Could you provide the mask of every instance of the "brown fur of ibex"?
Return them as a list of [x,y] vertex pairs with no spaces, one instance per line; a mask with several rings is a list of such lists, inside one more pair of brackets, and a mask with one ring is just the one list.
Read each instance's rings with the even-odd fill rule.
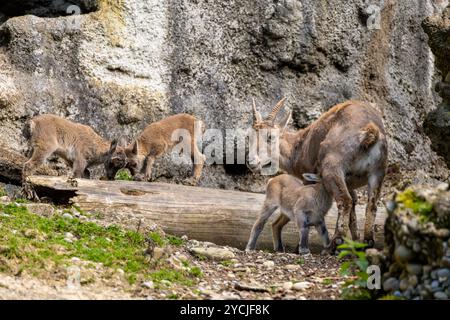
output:
[[[149,124],[137,138],[132,143],[127,146],[124,137],[112,143],[108,162],[109,164],[105,171],[109,172],[108,177],[111,179],[117,170],[124,167],[128,168],[136,180],[144,180],[151,181],[152,175],[152,168],[155,160],[165,154],[171,151],[174,146],[180,142],[172,140],[172,135],[175,130],[184,129],[190,134],[190,148],[191,158],[193,162],[193,178],[190,184],[197,184],[200,178],[205,159],[205,157],[197,147],[197,140],[202,137],[204,126],[203,122],[195,117],[188,114],[177,114],[153,123]],[[116,158],[117,165],[113,165]],[[120,161],[125,157],[125,162]],[[194,125],[197,121],[197,126]]]
[[306,254],[310,252],[308,243],[309,235],[309,228],[314,225],[322,240],[324,248],[328,247],[330,241],[324,218],[332,204],[332,200],[331,196],[320,181],[320,178],[315,175],[305,173],[304,178],[315,184],[304,185],[301,180],[291,175],[283,174],[269,180],[266,189],[266,196],[263,207],[252,229],[246,250],[254,250],[256,247],[257,240],[265,225],[270,216],[279,209],[281,214],[278,217],[272,224],[272,230],[274,250],[280,252],[284,252],[284,248],[281,235],[283,227],[291,220],[296,223],[300,233],[299,254]]
[[37,168],[45,162],[50,156],[54,154],[65,160],[72,168],[71,178],[89,178],[89,171],[87,170],[90,166],[103,164],[108,154],[110,142],[104,139],[95,132],[91,127],[68,120],[54,115],[44,114],[32,118],[29,122],[29,141],[33,151],[31,158],[24,164],[23,173],[24,180],[29,175],[33,174]]
[[[368,185],[368,203],[366,209],[364,233],[364,240],[370,245],[374,245],[374,224],[380,192],[385,173],[387,162],[387,141],[380,113],[368,103],[357,101],[348,101],[333,107],[305,129],[291,132],[285,130],[292,112],[287,111],[285,117],[277,122],[273,116],[269,120],[263,119],[253,106],[253,127],[256,131],[263,129],[281,129],[279,144],[280,149],[279,156],[280,168],[286,172],[295,176],[301,178],[303,173],[315,173],[321,175],[325,187],[337,202],[338,211],[337,226],[333,239],[333,247],[342,242],[342,238],[346,236],[349,228],[353,239],[358,239],[355,208],[357,197],[354,189]],[[269,150],[267,157],[261,158],[257,155],[248,160],[248,168],[257,173],[278,155],[271,155]],[[277,114],[280,109],[280,104],[284,104],[284,99],[274,108]]]

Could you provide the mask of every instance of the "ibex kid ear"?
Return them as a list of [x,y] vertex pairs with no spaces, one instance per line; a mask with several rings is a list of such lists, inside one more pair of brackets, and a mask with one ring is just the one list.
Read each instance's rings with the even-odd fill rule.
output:
[[136,140],[134,140],[132,147],[132,154],[137,155],[138,153],[138,141]]
[[318,182],[322,181],[321,180],[320,176],[315,174],[309,173],[304,173],[302,175],[305,181],[318,183]]
[[117,139],[113,139],[111,142],[110,149],[110,153],[114,152],[115,151],[117,147],[118,141]]

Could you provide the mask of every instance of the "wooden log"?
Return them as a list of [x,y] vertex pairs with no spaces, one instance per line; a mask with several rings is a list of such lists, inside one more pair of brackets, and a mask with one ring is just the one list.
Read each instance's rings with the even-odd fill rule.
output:
[[[32,176],[30,181],[39,196],[44,195],[57,200],[64,199],[78,205],[82,210],[110,215],[131,214],[148,223],[155,223],[162,227],[165,232],[179,236],[186,235],[191,239],[212,242],[221,245],[228,245],[240,248],[244,248],[249,236],[250,231],[265,198],[262,194],[205,188],[163,183],[152,183],[117,181],[103,181],[78,179],[78,186],[74,187],[67,183],[63,177]],[[283,236],[285,242],[292,251],[296,246],[299,236],[294,224],[290,222],[286,227]],[[258,242],[258,248],[265,249],[272,249],[271,226],[268,222]],[[386,215],[384,210],[380,208],[376,221],[376,241],[379,246],[383,243],[383,227]],[[330,234],[334,234],[337,212],[335,204],[327,215],[326,220]],[[364,214],[364,207],[357,206],[358,228],[361,236],[363,232]],[[321,244],[316,232],[311,227],[311,248],[316,250],[321,248]]]
[[[28,160],[25,156],[15,151],[0,143],[0,181],[17,185],[21,185],[22,181],[22,172],[23,164]],[[57,175],[57,172],[44,165],[37,169],[37,173],[40,174]]]

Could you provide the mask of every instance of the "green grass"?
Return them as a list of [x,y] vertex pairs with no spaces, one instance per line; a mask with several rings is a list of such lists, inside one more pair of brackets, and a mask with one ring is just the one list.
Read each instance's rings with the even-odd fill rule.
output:
[[305,260],[302,258],[299,259],[295,262],[299,265],[304,265],[305,264]]
[[0,197],[7,196],[7,194],[5,190],[1,185],[0,187]]
[[180,238],[175,236],[169,235],[163,236],[159,233],[155,231],[149,233],[149,238],[157,245],[161,247],[168,245],[178,246],[182,246],[185,242]]
[[225,261],[221,261],[220,264],[226,267],[228,267],[234,264],[233,263],[231,260],[223,260]]
[[133,181],[133,177],[130,173],[128,169],[121,169],[119,170],[118,170],[115,176],[115,180],[128,181]]
[[[34,275],[38,275],[44,272],[48,272],[50,267],[65,267],[69,265],[71,257],[77,257],[83,260],[95,263],[102,263],[105,267],[124,270],[127,279],[131,285],[140,279],[151,278],[157,281],[164,279],[189,285],[193,284],[193,278],[201,276],[201,270],[194,267],[183,273],[169,268],[165,268],[155,271],[150,269],[152,265],[149,257],[144,254],[148,246],[145,235],[116,226],[105,227],[91,222],[83,222],[77,219],[65,219],[61,216],[45,217],[39,216],[29,212],[25,207],[15,204],[0,205],[0,212],[7,214],[0,216],[0,272],[15,273],[19,270],[27,270]],[[157,243],[165,243],[166,240],[156,236],[155,232],[149,235]],[[65,235],[68,231],[73,234],[75,240],[71,243],[65,240]]]
[[194,283],[192,279],[186,276],[186,274],[180,271],[172,269],[166,268],[162,268],[156,271],[155,271],[150,274],[150,278],[157,284],[161,284],[164,281],[168,281],[172,283],[179,283],[188,286],[192,286]]

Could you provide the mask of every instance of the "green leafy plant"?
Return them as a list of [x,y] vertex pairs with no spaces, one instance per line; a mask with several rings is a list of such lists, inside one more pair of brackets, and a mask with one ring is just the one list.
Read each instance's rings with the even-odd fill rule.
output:
[[119,170],[118,170],[115,176],[115,180],[128,181],[133,181],[133,178],[131,174],[128,169],[121,169]]
[[299,265],[304,265],[305,264],[305,260],[302,258],[299,259],[295,262]]
[[340,251],[338,258],[347,260],[342,263],[340,270],[341,275],[348,276],[349,279],[345,281],[342,293],[343,298],[347,300],[355,300],[372,299],[372,294],[367,288],[367,281],[369,276],[366,271],[369,265],[364,251],[362,250],[368,245],[358,242],[347,239],[346,238],[344,244],[337,247]]

